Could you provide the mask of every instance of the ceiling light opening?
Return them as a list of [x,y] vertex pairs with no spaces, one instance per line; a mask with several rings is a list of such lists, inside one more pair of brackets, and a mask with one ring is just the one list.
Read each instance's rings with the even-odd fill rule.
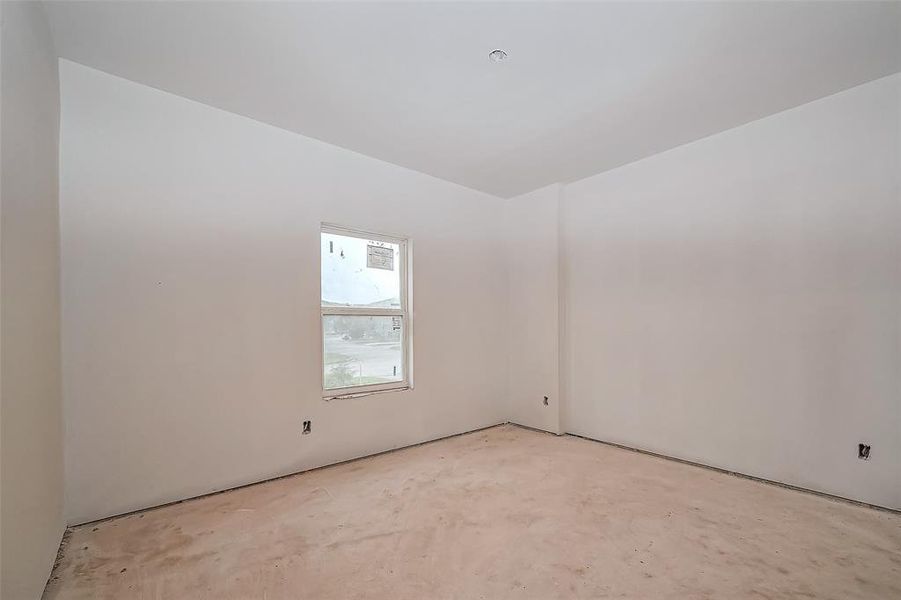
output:
[[497,63],[504,62],[507,58],[507,54],[504,50],[500,49],[496,49],[491,51],[488,56],[490,61]]

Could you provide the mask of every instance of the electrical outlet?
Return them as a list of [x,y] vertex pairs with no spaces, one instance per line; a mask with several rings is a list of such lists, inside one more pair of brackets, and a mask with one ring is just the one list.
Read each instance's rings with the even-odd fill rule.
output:
[[311,421],[307,420],[303,422],[302,434],[310,434],[311,432]]
[[862,460],[869,460],[870,453],[871,447],[865,444],[861,443],[858,446],[858,458]]

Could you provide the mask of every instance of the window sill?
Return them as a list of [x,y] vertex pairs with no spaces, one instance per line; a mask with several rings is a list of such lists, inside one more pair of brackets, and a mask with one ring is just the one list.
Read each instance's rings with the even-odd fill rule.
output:
[[323,400],[327,401],[359,398],[372,395],[399,392],[412,390],[412,386],[407,385],[385,389],[354,392],[347,392],[331,395],[324,395]]

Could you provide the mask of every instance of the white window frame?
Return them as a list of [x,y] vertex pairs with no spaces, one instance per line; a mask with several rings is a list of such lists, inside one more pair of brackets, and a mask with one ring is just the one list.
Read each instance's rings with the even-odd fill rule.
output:
[[[412,322],[411,291],[412,287],[411,264],[411,243],[408,237],[383,234],[322,222],[319,235],[320,255],[320,335],[320,370],[322,397],[326,400],[356,397],[379,393],[407,390],[413,388],[412,367]],[[403,380],[384,383],[363,385],[329,389],[325,387],[325,333],[324,317],[336,315],[378,316],[399,316],[402,320],[402,358]],[[322,232],[361,239],[368,241],[377,241],[399,245],[400,308],[322,306]]]

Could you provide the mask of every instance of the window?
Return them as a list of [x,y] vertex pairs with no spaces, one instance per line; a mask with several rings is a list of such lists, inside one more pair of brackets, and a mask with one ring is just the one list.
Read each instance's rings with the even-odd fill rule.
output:
[[402,238],[357,231],[330,225],[323,225],[321,233],[321,304],[323,383],[323,397],[330,398],[410,388],[410,336],[408,269],[408,241]]

